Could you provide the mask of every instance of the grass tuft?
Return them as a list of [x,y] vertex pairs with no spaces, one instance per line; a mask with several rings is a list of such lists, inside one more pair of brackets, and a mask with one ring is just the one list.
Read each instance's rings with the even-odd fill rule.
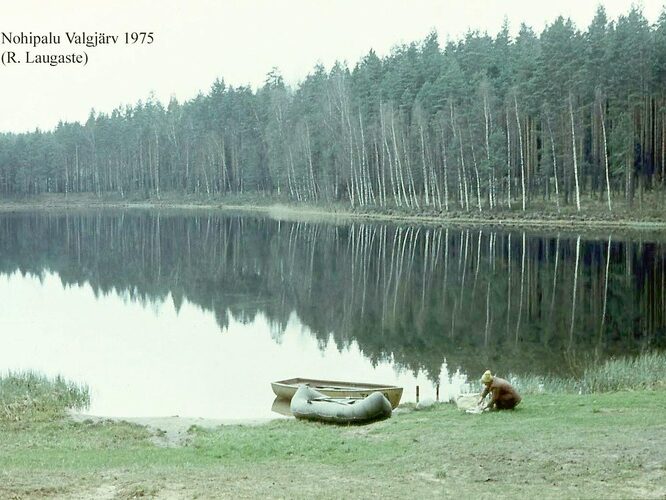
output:
[[38,420],[48,420],[63,416],[68,409],[83,409],[89,406],[90,400],[90,395],[88,387],[68,381],[59,376],[52,378],[33,372],[9,372],[5,375],[0,377],[0,420],[5,421]]
[[633,357],[625,357],[607,360],[602,363],[596,363],[586,368],[581,378],[572,378],[526,375],[527,376],[510,375],[509,381],[520,392],[524,394],[535,394],[548,393],[552,394],[575,393],[597,393],[627,390],[649,390],[666,388],[666,353],[652,352]]
[[591,393],[627,390],[657,389],[666,387],[666,353],[651,352],[631,358],[626,357],[609,360],[599,366],[586,369],[582,379],[584,390]]

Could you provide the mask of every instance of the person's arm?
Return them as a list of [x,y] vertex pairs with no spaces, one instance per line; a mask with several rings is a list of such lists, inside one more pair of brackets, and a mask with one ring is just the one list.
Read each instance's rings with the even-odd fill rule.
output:
[[484,410],[489,409],[491,410],[495,407],[496,401],[494,395],[493,396],[489,402],[481,409]]
[[498,392],[497,390],[492,390],[492,388],[486,388],[483,393],[482,392],[483,396],[481,399],[482,402],[484,398],[489,392],[491,395],[491,399],[486,405],[481,407],[481,410],[492,409],[496,404],[496,403]]
[[488,394],[490,391],[489,387],[484,387],[484,389],[481,394],[480,398],[477,404],[480,405],[481,405],[484,399]]

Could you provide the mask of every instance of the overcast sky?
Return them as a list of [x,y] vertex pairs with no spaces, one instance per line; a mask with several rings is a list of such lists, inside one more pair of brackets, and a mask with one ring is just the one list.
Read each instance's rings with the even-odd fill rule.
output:
[[[273,66],[278,67],[288,83],[297,84],[320,61],[328,70],[335,60],[346,60],[351,67],[372,48],[381,56],[389,53],[394,45],[422,39],[434,28],[442,41],[459,38],[469,29],[497,34],[506,16],[514,33],[523,21],[538,32],[559,15],[572,18],[580,29],[587,28],[599,3],[594,0],[315,0],[119,0],[103,2],[86,0],[1,0],[0,32],[45,34],[51,32],[62,36],[62,43],[57,47],[0,46],[0,52],[15,50],[24,59],[26,49],[33,54],[87,52],[89,59],[87,66],[65,65],[54,68],[36,64],[0,66],[0,131],[21,131],[53,128],[59,120],[85,120],[91,109],[107,112],[120,105],[133,104],[153,93],[157,99],[167,103],[172,95],[183,101],[208,90],[215,78],[223,77],[228,84],[260,86]],[[140,46],[113,45],[82,49],[70,45],[65,38],[65,31],[102,32],[121,36],[127,31],[153,31],[155,40],[152,45]],[[632,0],[605,0],[604,4],[611,20],[629,11]],[[645,0],[639,3],[650,23],[656,21],[663,7],[663,0]]]

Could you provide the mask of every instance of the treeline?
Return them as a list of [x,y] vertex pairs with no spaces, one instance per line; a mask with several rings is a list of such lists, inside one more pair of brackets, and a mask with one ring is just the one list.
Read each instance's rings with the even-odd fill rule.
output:
[[182,104],[173,99],[166,108],[154,99],[105,114],[92,112],[85,123],[60,123],[54,131],[0,135],[0,194],[85,193],[159,197],[167,193],[221,196],[231,193],[257,193],[310,203],[344,201],[355,207],[401,207],[418,210],[462,210],[523,209],[542,202],[559,209],[565,203],[581,210],[581,197],[602,200],[611,211],[616,200],[631,205],[636,194],[665,189],[666,139],[666,10],[652,27],[637,6],[616,21],[609,21],[602,6],[585,33],[578,30],[570,20],[559,17],[539,35],[523,24],[514,41],[506,25],[495,37],[475,32],[442,47],[435,32],[419,43],[400,46],[383,59],[371,51],[352,70],[339,62],[328,72],[320,65],[292,90],[274,69],[260,89],[227,86],[219,79],[208,92]]

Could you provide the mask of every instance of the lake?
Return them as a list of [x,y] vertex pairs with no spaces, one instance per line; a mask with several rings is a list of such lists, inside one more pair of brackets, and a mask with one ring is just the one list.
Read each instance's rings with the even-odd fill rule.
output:
[[380,223],[295,222],[254,215],[199,212],[129,211],[50,213],[0,213],[0,371],[30,370],[87,384],[92,391],[90,414],[115,417],[182,416],[235,420],[275,418],[270,381],[303,377],[399,384],[405,388],[402,401],[414,401],[417,384],[423,399],[433,397],[439,383],[441,400],[478,385],[480,374],[487,368],[500,375],[579,375],[585,368],[610,357],[664,349],[666,342],[666,239],[660,233],[578,233]]

